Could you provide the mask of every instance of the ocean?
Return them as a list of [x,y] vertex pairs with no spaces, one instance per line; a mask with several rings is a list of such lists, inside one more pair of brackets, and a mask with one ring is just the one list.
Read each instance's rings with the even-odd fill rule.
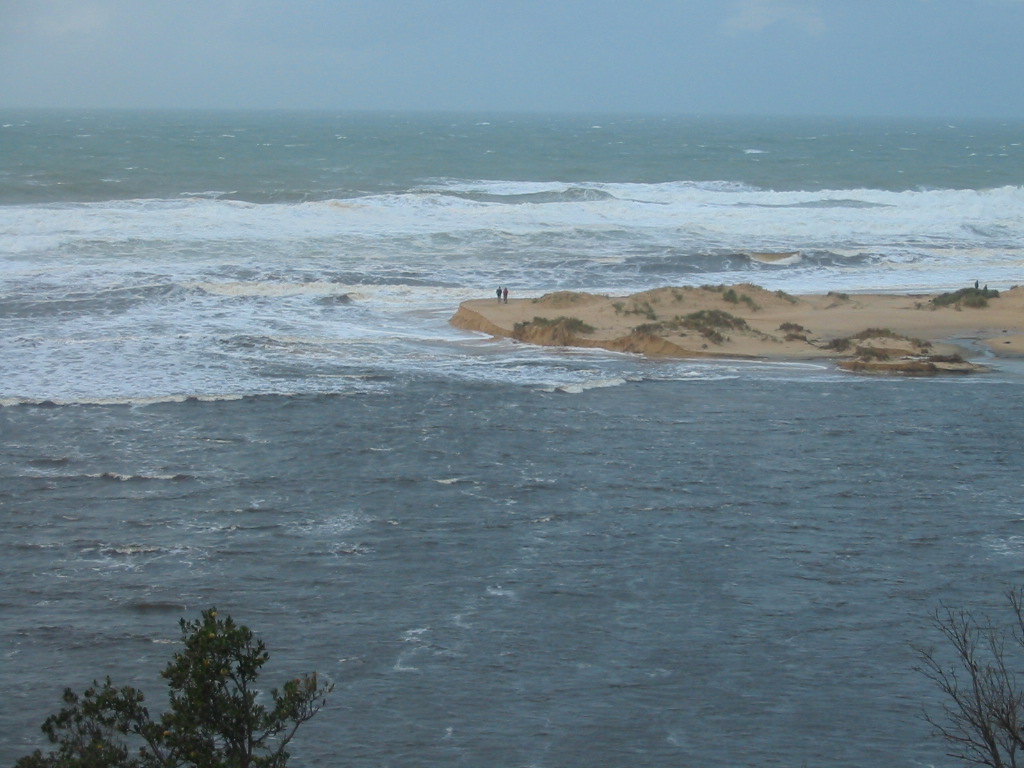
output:
[[[336,684],[327,708],[297,735],[293,765],[551,768],[634,766],[951,766],[921,712],[943,702],[915,667],[914,647],[941,643],[930,617],[944,603],[995,613],[1024,570],[1024,361],[976,355],[993,371],[966,379],[898,380],[855,377],[818,362],[650,360],[603,351],[531,347],[457,330],[447,323],[460,303],[507,285],[512,299],[568,289],[620,295],[662,286],[750,282],[785,292],[952,290],[979,282],[1000,290],[1021,282],[1024,263],[1024,123],[641,116],[7,111],[0,114],[0,641],[0,763],[42,747],[41,721],[60,706],[60,692],[105,676],[142,688],[161,710],[161,669],[174,649],[178,619],[212,606],[253,628],[270,646],[267,687],[313,669]],[[801,251],[796,263],[762,264],[749,253]]]

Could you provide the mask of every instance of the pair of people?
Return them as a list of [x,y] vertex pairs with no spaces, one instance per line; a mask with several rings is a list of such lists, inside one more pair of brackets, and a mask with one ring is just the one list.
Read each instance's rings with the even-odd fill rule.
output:
[[497,301],[507,303],[508,299],[508,288],[506,287],[503,288],[499,286],[496,290]]

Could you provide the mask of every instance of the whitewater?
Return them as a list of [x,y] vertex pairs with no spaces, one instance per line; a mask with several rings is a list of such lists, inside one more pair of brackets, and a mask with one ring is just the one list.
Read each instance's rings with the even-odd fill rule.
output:
[[[67,685],[80,689],[104,674],[157,695],[179,618],[213,605],[263,634],[271,651],[268,684],[314,668],[338,686],[329,706],[296,742],[296,764],[378,766],[753,765],[949,765],[920,712],[941,702],[914,668],[913,644],[939,643],[928,617],[941,602],[997,610],[1002,590],[1020,580],[1024,417],[1021,360],[985,358],[992,372],[969,380],[899,381],[855,378],[822,363],[654,360],[596,350],[537,348],[457,330],[447,322],[463,300],[492,297],[499,284],[521,299],[563,289],[622,295],[657,287],[749,282],[785,292],[951,291],[977,282],[999,290],[1020,283],[1024,256],[1024,151],[1020,124],[610,116],[125,112],[13,112],[0,115],[0,581],[0,680],[9,702],[0,711],[0,759],[9,763],[43,743],[38,727]],[[799,253],[776,263],[753,256]]]
[[[0,227],[3,232],[4,354],[12,363],[0,391],[3,402],[72,401],[339,391],[355,386],[368,358],[390,370],[427,368],[458,376],[473,368],[479,343],[447,328],[447,319],[462,300],[489,295],[495,285],[507,286],[521,299],[561,289],[622,295],[664,285],[750,282],[793,293],[833,290],[931,291],[956,289],[977,279],[996,288],[1014,284],[1020,272],[1024,195],[1019,185],[956,188],[896,187],[906,170],[887,166],[884,187],[790,189],[792,168],[782,162],[775,189],[741,180],[762,175],[767,156],[793,154],[793,146],[752,151],[747,144],[778,145],[786,135],[744,137],[727,148],[685,143],[691,163],[709,151],[727,158],[701,171],[726,171],[711,179],[606,181],[630,173],[631,153],[614,153],[622,140],[596,146],[609,154],[591,159],[596,177],[507,180],[457,178],[465,158],[440,158],[427,177],[412,175],[429,141],[394,147],[392,164],[407,160],[401,179],[375,179],[359,190],[341,186],[286,193],[274,190],[286,180],[266,176],[294,157],[295,169],[362,179],[373,167],[351,169],[362,151],[379,154],[389,148],[375,132],[313,140],[324,116],[300,124],[312,137],[265,117],[232,129],[190,125],[173,145],[162,153],[138,136],[140,159],[124,151],[126,126],[80,115],[77,122],[42,124],[65,142],[110,158],[111,166],[96,170],[96,155],[82,154],[77,167],[54,149],[7,162]],[[822,161],[856,163],[842,156],[874,149],[864,136],[790,140],[809,145]],[[493,124],[472,122],[455,135],[470,156],[498,145]],[[532,161],[529,131],[539,122],[521,119],[520,145],[505,147],[507,171]],[[750,259],[750,253],[799,252],[797,264],[766,264]],[[1022,164],[1020,143],[997,144],[999,164]],[[662,136],[663,120],[635,125],[634,143]],[[27,118],[2,130],[27,144],[37,124]],[[98,187],[120,195],[103,201],[73,199],[75,190]],[[681,139],[696,130],[710,143],[715,125],[680,123]],[[571,384],[556,367],[534,377],[536,383]],[[142,162],[183,164],[176,187],[170,167],[158,174]],[[975,152],[964,152],[964,181],[970,181]],[[584,130],[608,140],[620,134],[595,125]],[[243,189],[211,192],[227,176]],[[555,123],[571,141],[580,125]],[[945,170],[953,160],[940,152],[932,163]],[[154,116],[147,133],[170,130]],[[868,162],[861,176],[880,172]],[[265,374],[285,366],[285,377]]]

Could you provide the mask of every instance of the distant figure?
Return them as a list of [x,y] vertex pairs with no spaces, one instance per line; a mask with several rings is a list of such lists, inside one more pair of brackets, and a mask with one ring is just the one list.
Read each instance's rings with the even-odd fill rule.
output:
[[507,287],[506,287],[502,289],[502,295],[504,303],[507,303],[508,299],[508,291]]
[[977,290],[979,289],[979,281],[977,280],[975,280],[974,285],[974,289]]
[[496,296],[498,301],[501,302],[502,300],[502,288],[499,286],[496,290]]

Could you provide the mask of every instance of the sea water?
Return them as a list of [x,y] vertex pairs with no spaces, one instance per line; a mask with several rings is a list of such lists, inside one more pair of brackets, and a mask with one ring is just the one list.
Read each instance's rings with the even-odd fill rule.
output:
[[[298,735],[294,759],[301,765],[423,766],[944,765],[946,758],[920,711],[942,703],[915,667],[914,646],[940,642],[928,618],[941,602],[997,611],[1002,590],[1022,580],[1022,364],[988,357],[993,372],[967,380],[880,380],[851,377],[820,363],[657,361],[599,351],[534,348],[460,331],[447,325],[459,302],[508,286],[513,299],[564,289],[623,294],[660,286],[752,282],[786,292],[953,290],[979,281],[999,290],[1020,282],[1024,244],[1024,126],[1016,124],[597,116],[10,112],[0,115],[0,498],[2,538],[0,759],[8,763],[42,743],[37,725],[59,706],[60,691],[105,676],[142,687],[160,709],[160,669],[174,649],[178,619],[213,605],[258,630],[271,648],[267,687],[314,668],[337,685],[327,708]],[[801,258],[767,265],[749,254],[793,251]]]

